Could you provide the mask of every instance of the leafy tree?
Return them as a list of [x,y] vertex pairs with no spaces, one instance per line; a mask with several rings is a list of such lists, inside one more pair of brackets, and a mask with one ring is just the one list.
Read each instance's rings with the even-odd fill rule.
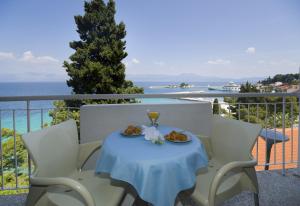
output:
[[180,83],[179,87],[181,88],[185,88],[189,86],[189,84],[187,83],[181,82],[183,83]]
[[[14,144],[14,131],[6,128],[2,128],[1,132],[2,140],[2,151],[3,165],[3,170],[2,172],[0,167],[0,171],[2,175],[3,173],[4,179],[4,186],[7,187],[14,187],[16,183],[15,170],[15,165]],[[16,152],[18,172],[17,171],[19,185],[24,186],[28,186],[28,177],[27,173],[28,169],[28,165],[27,152],[25,148],[21,139],[21,135],[18,133],[15,134],[16,138]],[[2,184],[1,182],[0,187]]]
[[[246,83],[241,85],[240,89],[240,93],[258,93],[259,91],[260,90],[256,89],[256,86],[252,84],[247,81]],[[263,102],[263,98],[255,97],[239,97],[237,100],[238,103],[254,103]]]
[[271,83],[279,82],[291,84],[295,84],[299,83],[299,74],[297,73],[293,74],[279,74],[275,75],[272,79],[270,76],[264,80],[263,80],[258,83],[262,83],[264,85],[273,84]]
[[[6,170],[10,170],[15,167],[14,147],[14,132],[11,130],[3,127],[2,132],[2,136],[3,144],[2,146],[3,152],[2,151],[3,156],[3,169]],[[18,166],[21,167],[27,167],[27,153],[22,141],[21,138],[20,134],[16,133],[16,151]]]
[[[126,35],[125,26],[124,22],[116,23],[115,18],[116,8],[114,0],[109,0],[107,4],[102,0],[93,0],[84,3],[84,15],[75,16],[75,21],[80,40],[70,42],[70,47],[76,51],[70,57],[70,61],[65,61],[63,65],[65,68],[70,78],[67,81],[67,85],[72,88],[73,94],[122,94],[143,93],[143,89],[138,87],[134,86],[132,82],[125,79],[125,65],[121,62],[127,55],[125,49],[126,42],[124,39]],[[66,101],[63,103],[55,103],[59,105],[65,104],[65,106],[69,107],[72,113],[74,112],[73,108],[79,108],[82,104],[105,103],[116,103],[133,102],[136,100],[130,100],[110,100],[88,101]],[[65,110],[57,109],[51,113],[54,120],[53,123],[58,123],[66,119],[67,115]],[[72,115],[78,117],[80,115]]]
[[[52,124],[54,125],[60,123],[60,122],[68,119],[72,119],[76,120],[77,125],[79,125],[79,109],[77,108],[66,109],[67,106],[65,101],[54,101],[55,110],[49,111],[49,115],[53,118],[52,120]],[[44,125],[45,128],[48,125]]]

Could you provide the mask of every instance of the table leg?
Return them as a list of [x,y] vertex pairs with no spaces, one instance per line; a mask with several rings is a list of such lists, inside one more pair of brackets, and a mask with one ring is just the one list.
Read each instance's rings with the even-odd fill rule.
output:
[[[266,142],[267,146],[266,155],[266,163],[270,163],[270,157],[271,151],[273,144],[274,143],[268,140]],[[269,165],[265,165],[265,170],[269,170]]]

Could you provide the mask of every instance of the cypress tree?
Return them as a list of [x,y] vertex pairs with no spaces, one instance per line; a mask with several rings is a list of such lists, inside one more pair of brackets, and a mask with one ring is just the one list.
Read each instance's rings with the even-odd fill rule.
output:
[[64,61],[64,66],[70,78],[67,81],[67,85],[72,88],[74,94],[93,94],[128,93],[142,93],[143,89],[134,86],[132,82],[125,80],[125,65],[121,62],[127,55],[125,49],[126,42],[124,39],[126,35],[125,25],[123,22],[119,23],[116,23],[115,18],[116,9],[115,8],[115,2],[111,0],[106,4],[101,0],[92,0],[92,1],[84,3],[84,15],[75,16],[75,21],[80,40],[70,42],[70,47],[76,51],[70,57],[71,62]]
[[213,114],[219,114],[220,108],[220,106],[217,98],[215,98],[213,102]]

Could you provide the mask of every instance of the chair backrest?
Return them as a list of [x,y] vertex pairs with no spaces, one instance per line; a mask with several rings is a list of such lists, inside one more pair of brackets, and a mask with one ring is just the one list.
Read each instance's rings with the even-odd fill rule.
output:
[[251,151],[260,132],[261,128],[260,124],[254,124],[230,119],[226,119],[218,115],[213,115],[213,127],[211,139],[212,146],[213,152],[213,156],[222,161],[227,162],[229,161],[250,160]]
[[42,177],[50,177],[65,176],[75,171],[77,163],[79,146],[78,141],[77,127],[74,120],[69,120],[62,123],[37,131],[28,133],[22,136],[25,146],[34,162],[35,166],[35,171],[34,175]]
[[[84,143],[97,140],[98,139],[103,139],[113,131],[127,127],[130,124],[136,124],[140,125],[142,124],[149,125],[149,120],[147,116],[147,110],[157,111],[160,112],[159,123],[165,125],[169,125],[193,132],[195,134],[202,134],[208,136],[211,134],[212,120],[212,108],[210,102],[193,102],[189,103],[163,104],[120,104],[98,105],[85,105],[80,108],[80,141]],[[95,164],[97,152],[87,163],[89,169]]]

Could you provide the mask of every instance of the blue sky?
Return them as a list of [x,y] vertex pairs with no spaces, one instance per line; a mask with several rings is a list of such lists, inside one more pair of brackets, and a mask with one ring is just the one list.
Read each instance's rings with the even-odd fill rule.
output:
[[[224,1],[212,0],[150,0],[117,0],[117,21],[125,21],[127,32],[126,40],[128,56],[124,61],[127,67],[126,73],[130,75],[165,74],[176,75],[184,73],[191,73],[203,76],[230,77],[234,78],[249,77],[262,77],[282,73],[298,72],[300,61],[300,0],[228,0]],[[0,81],[64,81],[67,77],[61,63],[68,58],[73,51],[69,46],[69,42],[78,38],[73,16],[83,13],[83,0],[28,0],[24,1],[10,0],[0,0]]]

